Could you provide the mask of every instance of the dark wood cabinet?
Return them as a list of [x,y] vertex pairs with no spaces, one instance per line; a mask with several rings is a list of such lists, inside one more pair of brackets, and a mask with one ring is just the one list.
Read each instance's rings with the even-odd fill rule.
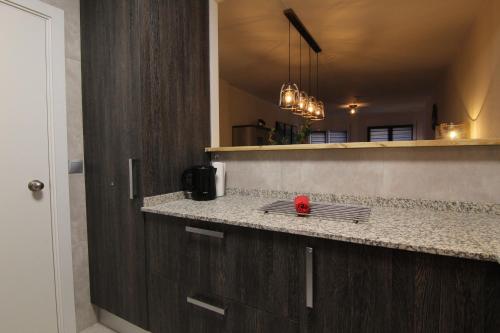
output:
[[[205,332],[204,325],[212,328],[212,332],[270,332],[272,328],[286,330],[285,332],[298,332],[298,271],[297,262],[299,253],[293,236],[256,230],[204,223],[199,221],[147,214],[146,219],[149,295],[151,314],[151,323],[150,328],[152,332]],[[199,307],[187,302],[187,297],[202,300],[207,303],[226,310],[224,316]],[[156,312],[156,309],[177,308],[173,313]],[[176,290],[161,291],[168,286]],[[170,297],[171,293],[176,293],[176,297]],[[193,331],[192,324],[198,328]]]
[[[106,0],[81,0],[82,76],[85,167],[91,292],[92,303],[146,329],[148,318],[146,279],[144,225],[140,208],[143,197],[181,190],[180,177],[183,169],[208,161],[203,148],[209,145],[210,136],[208,30],[208,1],[192,0]],[[130,178],[129,159],[135,159],[133,173],[136,196],[130,200]]]
[[[302,332],[391,332],[391,287],[391,268],[390,261],[392,250],[375,247],[362,246],[328,240],[309,238],[303,238],[300,246],[304,249],[310,246],[313,250],[312,263],[313,271],[313,297],[312,308],[306,307],[305,296],[301,298],[301,318]],[[306,272],[305,254],[300,263],[301,271]],[[306,286],[305,273],[303,273],[301,286]]]
[[[150,328],[153,333],[176,332],[301,332],[306,333],[345,332],[497,332],[500,322],[500,268],[498,264],[403,251],[224,225],[151,214],[146,214],[146,225],[150,318]],[[312,309],[307,304],[307,267],[312,257]],[[187,302],[188,296],[225,311],[224,315]],[[307,257],[306,248],[313,249],[312,256]]]
[[[479,332],[497,332],[500,325],[500,265],[492,263],[411,252],[311,238],[301,238],[301,248],[310,247],[314,249],[313,263],[314,271],[313,276],[314,296],[312,309],[305,306],[305,296],[301,298],[301,332]],[[301,256],[300,271],[305,271],[305,256]],[[305,286],[305,274],[302,274],[300,286]]]

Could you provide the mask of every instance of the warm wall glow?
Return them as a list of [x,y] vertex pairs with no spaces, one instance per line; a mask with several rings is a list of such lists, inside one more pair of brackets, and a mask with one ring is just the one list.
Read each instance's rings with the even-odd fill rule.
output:
[[474,23],[469,34],[465,37],[460,49],[451,67],[445,82],[441,106],[439,112],[439,120],[446,122],[455,121],[467,123],[470,129],[469,137],[474,139],[485,138],[494,138],[499,136],[500,120],[500,69],[500,21],[497,16],[500,11],[500,0],[486,0],[478,19]]

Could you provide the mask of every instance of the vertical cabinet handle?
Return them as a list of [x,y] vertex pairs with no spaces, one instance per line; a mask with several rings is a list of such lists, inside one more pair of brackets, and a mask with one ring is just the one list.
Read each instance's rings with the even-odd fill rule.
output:
[[305,252],[306,260],[306,277],[305,275],[306,281],[306,307],[312,309],[313,307],[313,294],[314,290],[313,279],[313,248],[309,247],[306,247]]
[[137,196],[137,185],[136,168],[136,164],[137,160],[132,158],[129,158],[128,162],[129,170],[129,199],[132,200],[136,198]]

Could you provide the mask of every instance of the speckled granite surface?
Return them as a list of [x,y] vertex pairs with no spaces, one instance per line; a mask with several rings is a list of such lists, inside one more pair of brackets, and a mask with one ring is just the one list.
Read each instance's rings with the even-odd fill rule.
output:
[[160,204],[178,200],[185,199],[185,196],[183,191],[178,191],[180,192],[176,192],[165,194],[148,197],[145,197],[143,201],[143,206],[146,207],[155,206]]
[[266,214],[257,209],[278,200],[274,197],[256,196],[236,194],[230,191],[228,195],[209,202],[200,202],[184,199],[175,200],[143,208],[144,212],[188,218],[214,223],[219,223],[329,239],[420,252],[473,259],[500,262],[500,216],[495,213],[475,212],[462,212],[450,210],[440,210],[425,208],[402,208],[373,206],[369,222],[355,224],[348,222],[325,220],[310,217],[304,218],[292,216]]
[[440,211],[451,211],[467,213],[484,213],[500,215],[500,204],[488,203],[480,203],[457,201],[444,201],[420,199],[390,198],[347,195],[328,193],[303,193],[267,190],[249,189],[229,188],[225,191],[229,195],[241,195],[257,197],[287,199],[291,200],[298,195],[308,195],[313,201],[324,202],[329,202],[343,204],[361,205],[372,207],[414,208],[430,209]]

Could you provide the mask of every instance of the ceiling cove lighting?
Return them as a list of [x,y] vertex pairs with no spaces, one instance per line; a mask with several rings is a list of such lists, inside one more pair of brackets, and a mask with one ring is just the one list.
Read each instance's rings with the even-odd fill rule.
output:
[[[311,95],[311,74],[312,70],[311,65],[311,48],[316,54],[316,94],[319,94],[319,63],[318,55],[322,50],[292,9],[284,9],[284,15],[289,19],[289,69],[288,67],[289,76],[288,81],[282,85],[279,104],[280,108],[290,111],[295,114],[311,120],[325,120],[325,108],[324,103],[320,101],[315,97]],[[299,58],[299,86],[291,82],[290,71],[291,73],[290,56],[291,50],[290,39],[290,27],[291,23],[300,34]],[[302,89],[302,55],[301,50],[302,42],[302,38],[308,43],[309,47],[309,78],[308,82],[309,88],[309,94]]]
[[290,33],[290,23],[289,21],[288,42],[288,81],[283,84],[280,92],[279,107],[285,110],[294,111],[297,107],[299,99],[299,90],[296,84],[291,82],[291,56]]

